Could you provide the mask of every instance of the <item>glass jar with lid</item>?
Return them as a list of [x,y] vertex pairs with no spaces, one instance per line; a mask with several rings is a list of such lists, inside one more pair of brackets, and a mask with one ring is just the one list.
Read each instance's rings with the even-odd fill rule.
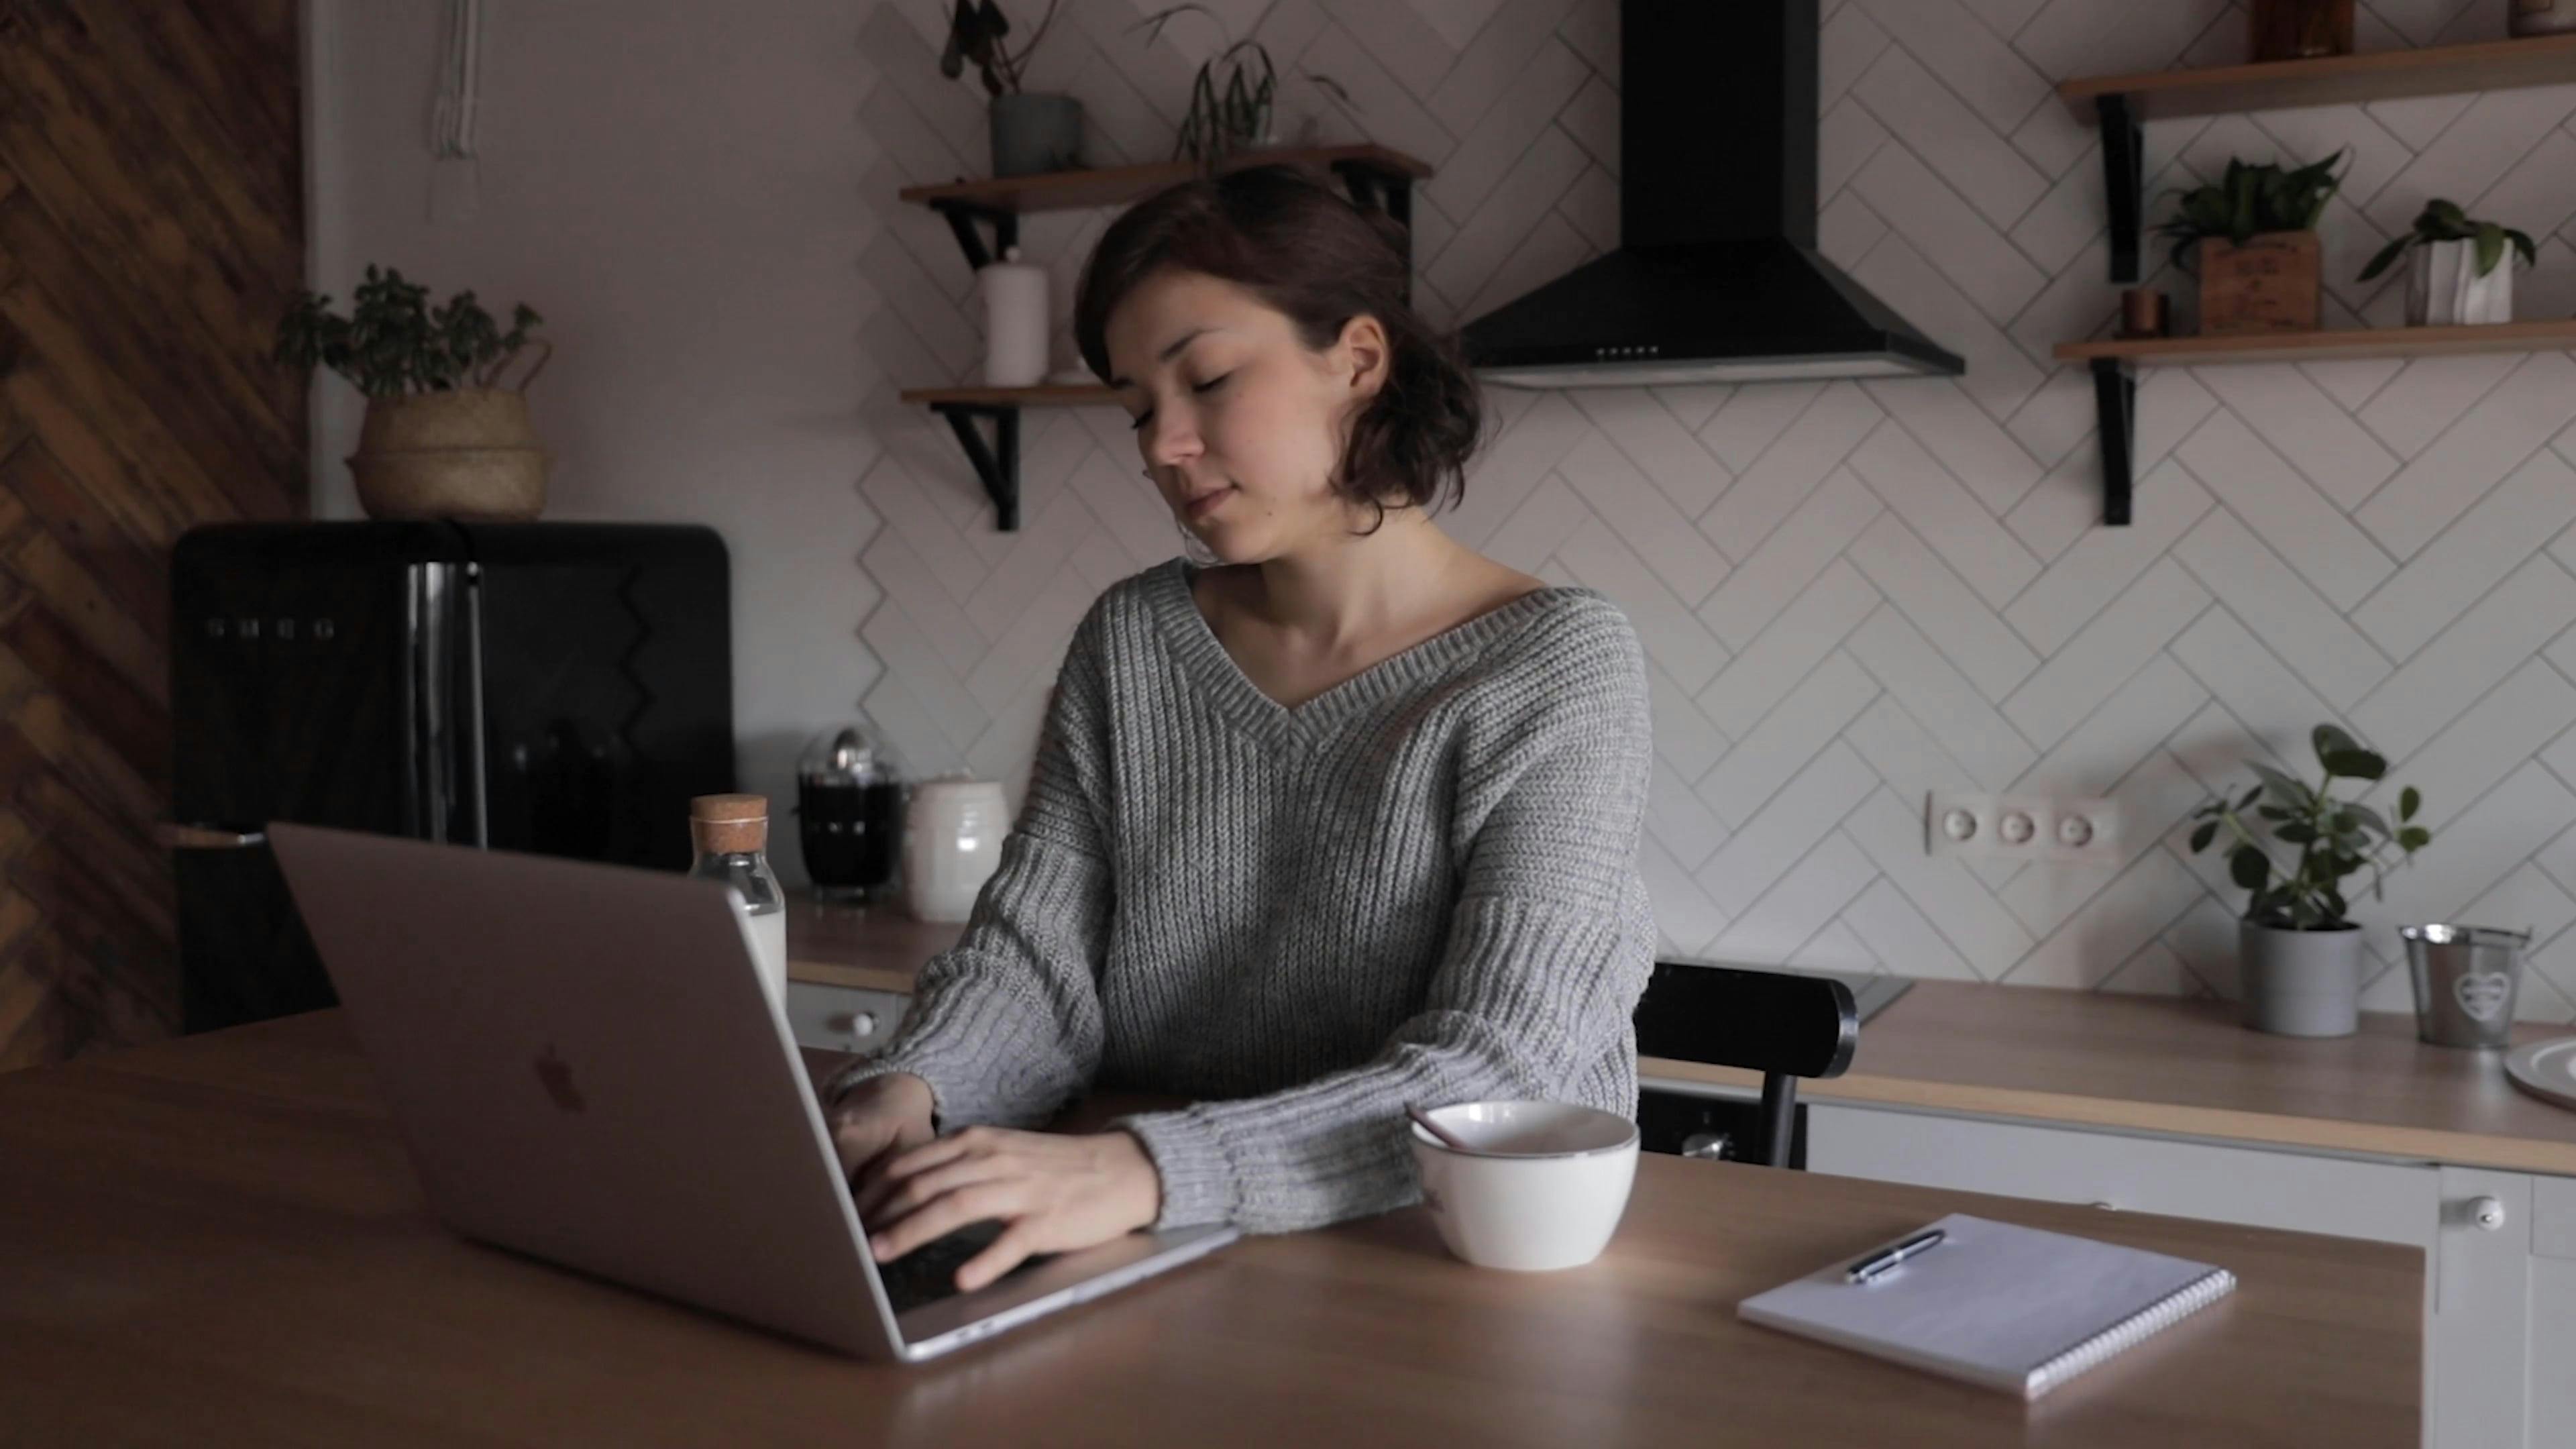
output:
[[871,903],[889,898],[894,886],[902,842],[905,794],[899,763],[889,746],[862,724],[852,723],[823,731],[809,743],[797,768],[799,836],[808,875],[817,898],[848,903]]

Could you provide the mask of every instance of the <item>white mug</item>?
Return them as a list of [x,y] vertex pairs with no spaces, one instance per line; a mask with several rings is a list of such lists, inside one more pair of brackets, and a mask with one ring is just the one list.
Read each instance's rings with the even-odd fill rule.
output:
[[907,812],[904,851],[907,907],[918,920],[961,923],[969,918],[979,892],[998,867],[1002,844],[1010,825],[1007,801],[999,782],[956,779],[916,784]]

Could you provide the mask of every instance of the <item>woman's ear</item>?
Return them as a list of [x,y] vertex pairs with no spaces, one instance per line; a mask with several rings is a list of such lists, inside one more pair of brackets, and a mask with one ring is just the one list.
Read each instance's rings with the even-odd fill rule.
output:
[[1372,315],[1362,312],[1345,323],[1336,347],[1346,360],[1350,375],[1350,386],[1356,397],[1362,399],[1372,397],[1386,384],[1391,370],[1392,343],[1382,323]]

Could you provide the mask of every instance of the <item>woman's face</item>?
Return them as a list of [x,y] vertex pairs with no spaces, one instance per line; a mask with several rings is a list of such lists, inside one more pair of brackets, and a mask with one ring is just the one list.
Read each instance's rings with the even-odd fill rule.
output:
[[1291,319],[1240,286],[1200,273],[1166,269],[1141,282],[1115,308],[1104,331],[1113,386],[1135,424],[1146,471],[1179,522],[1227,563],[1258,563],[1349,533],[1354,511],[1332,489],[1352,415],[1383,383],[1388,356],[1384,330],[1372,316],[1354,317],[1331,346],[1319,352],[1304,346]]

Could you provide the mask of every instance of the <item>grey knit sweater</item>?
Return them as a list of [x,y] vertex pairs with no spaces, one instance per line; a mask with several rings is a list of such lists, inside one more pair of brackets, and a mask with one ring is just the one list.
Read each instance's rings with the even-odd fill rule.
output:
[[1637,1095],[1631,1015],[1650,971],[1656,935],[1636,859],[1652,747],[1642,653],[1623,614],[1589,589],[1543,588],[1420,644],[1291,710],[1268,698],[1239,670],[1195,607],[1185,562],[1176,559],[1109,589],[1080,624],[1063,665],[1022,811],[959,944],[924,968],[915,1005],[888,1051],[833,1078],[830,1094],[884,1072],[914,1072],[932,1087],[939,1126],[1036,1124],[1090,1086],[1179,1094],[1194,1106],[1122,1118],[1160,1172],[1163,1227],[1225,1221],[1256,1232],[1293,1230],[1409,1204],[1419,1192],[1401,1125],[1405,1103],[1551,1097],[1632,1115]]

